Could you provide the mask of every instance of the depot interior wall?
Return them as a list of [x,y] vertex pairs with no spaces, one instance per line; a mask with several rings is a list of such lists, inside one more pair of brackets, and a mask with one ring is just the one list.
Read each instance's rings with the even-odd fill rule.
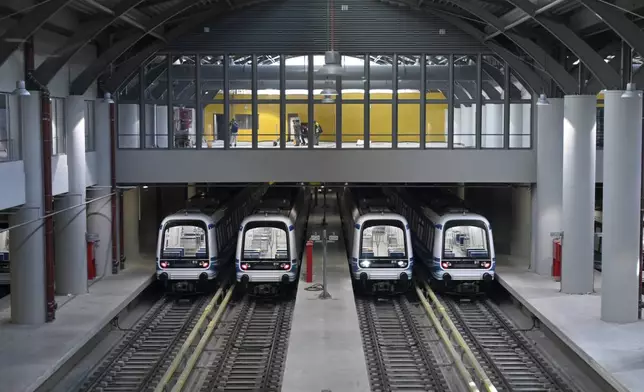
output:
[[185,208],[187,196],[187,186],[176,186],[140,188],[141,201],[140,204],[141,218],[139,222],[139,230],[138,234],[139,244],[139,250],[142,254],[151,255],[155,254],[160,225],[162,221],[166,216],[176,212],[181,209]]
[[[392,93],[375,93],[370,95],[371,101],[370,124],[370,136],[372,141],[391,142],[392,106],[390,102]],[[420,133],[420,103],[403,104],[404,100],[420,100],[420,93],[399,93],[398,122],[399,141],[418,142]],[[258,141],[274,141],[280,130],[280,108],[279,101],[258,104]],[[342,127],[343,141],[352,142],[364,138],[364,104],[342,103]],[[446,142],[445,112],[447,108],[447,102],[426,104],[426,127],[427,141],[436,142]],[[336,104],[315,103],[314,107],[315,119],[324,129],[320,141],[334,141],[336,132]],[[224,108],[223,103],[214,103],[206,106],[204,112],[204,134],[208,142],[214,140],[214,115],[223,115]],[[297,114],[302,122],[308,122],[308,103],[287,103],[291,101],[307,101],[307,95],[287,95],[286,115]],[[248,103],[231,103],[230,117],[237,115],[252,115],[252,105]],[[251,141],[252,129],[239,129],[238,141]],[[352,100],[364,100],[364,94],[358,93],[343,94],[343,99]],[[434,100],[447,100],[442,93],[427,93],[426,98]],[[236,99],[251,100],[251,95],[235,95]],[[273,96],[258,95],[258,99],[277,99]],[[223,101],[223,92],[214,99]],[[323,96],[315,95],[314,99],[321,100]]]
[[531,259],[532,245],[531,237],[532,231],[532,188],[528,186],[513,186],[471,187],[465,186],[465,199],[472,210],[485,216],[489,221],[493,232],[495,249],[498,263],[517,265],[528,267]]
[[125,257],[128,259],[137,259],[140,257],[139,242],[139,238],[140,206],[140,193],[138,187],[124,192],[122,200],[123,206],[123,223],[124,249]]

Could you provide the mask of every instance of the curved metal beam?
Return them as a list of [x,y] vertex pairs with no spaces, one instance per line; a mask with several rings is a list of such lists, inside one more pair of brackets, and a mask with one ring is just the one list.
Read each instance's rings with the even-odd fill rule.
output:
[[74,35],[65,42],[56,53],[56,55],[49,57],[38,67],[34,73],[35,79],[43,85],[48,85],[58,72],[76,54],[84,47],[98,36],[102,31],[113,23],[118,20],[130,10],[146,0],[121,0],[113,10],[113,15],[96,21],[91,22],[79,27]]
[[38,30],[55,14],[64,7],[75,0],[52,0],[35,8],[29,12],[12,27],[0,36],[0,66],[4,64],[6,61],[20,45]]
[[529,15],[559,40],[575,54],[587,67],[594,76],[600,81],[604,88],[610,89],[617,88],[621,85],[621,79],[618,73],[603,61],[605,60],[581,38],[566,26],[543,15],[537,13],[538,7],[529,0],[506,0],[510,3]]
[[569,74],[563,66],[543,50],[544,49],[530,39],[513,32],[505,30],[505,25],[503,21],[477,4],[468,0],[449,0],[455,5],[481,19],[500,32],[504,34],[533,59],[536,63],[540,65],[543,69],[555,82],[565,94],[573,94],[578,90],[577,81],[573,76]]
[[627,18],[622,12],[611,6],[596,0],[577,0],[584,6],[594,13],[621,37],[623,41],[627,42],[629,46],[642,56],[644,56],[644,32],[634,23]]
[[529,67],[512,53],[495,42],[491,41],[485,41],[485,33],[479,30],[469,23],[461,19],[440,11],[429,9],[426,11],[433,14],[460,29],[490,48],[494,52],[510,65],[515,71],[523,80],[528,88],[535,94],[544,90],[544,84],[542,79]]
[[[117,42],[107,50],[98,58],[93,62],[78,76],[73,81],[70,87],[70,95],[83,95],[90,86],[107,67],[111,63],[120,57],[135,44],[150,32],[162,25],[179,14],[201,3],[190,0],[184,0],[169,10],[153,18],[146,26],[146,31],[133,33],[128,37]],[[194,28],[194,23],[187,23],[183,24]]]

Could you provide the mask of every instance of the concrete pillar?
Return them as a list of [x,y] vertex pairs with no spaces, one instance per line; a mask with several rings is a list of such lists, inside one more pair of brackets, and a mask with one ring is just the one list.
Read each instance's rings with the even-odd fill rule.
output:
[[188,184],[187,189],[187,198],[189,199],[197,195],[197,185],[194,183],[191,184]]
[[42,160],[42,137],[41,132],[40,93],[32,91],[30,96],[19,97],[21,130],[23,143],[21,144],[25,175],[25,189],[26,203],[14,214],[9,216],[9,225],[11,226],[35,220],[35,222],[12,230],[10,234],[11,270],[10,278],[11,290],[11,321],[16,324],[42,324],[46,322],[45,261],[45,246],[43,221],[38,219],[44,215],[44,202]]
[[485,127],[486,131],[486,136],[482,137],[483,143],[483,147],[488,148],[501,148],[503,144],[503,104],[486,104],[486,115],[485,117],[486,123]]
[[511,254],[515,260],[525,262],[525,267],[529,264],[531,252],[531,235],[532,201],[531,188],[525,187],[512,188],[512,217],[513,221],[511,235]]
[[112,223],[111,198],[106,196],[111,193],[111,170],[110,166],[111,146],[109,110],[109,104],[105,103],[100,99],[95,101],[95,149],[97,157],[97,162],[101,162],[96,168],[97,183],[95,189],[88,191],[88,198],[93,199],[104,197],[87,205],[87,233],[97,234],[99,242],[95,246],[95,254],[97,278],[111,273],[112,255]]
[[123,206],[124,210],[123,217],[124,242],[125,254],[126,259],[131,260],[140,258],[139,247],[139,243],[140,197],[140,188],[138,187],[124,192],[123,199]]
[[75,295],[87,293],[87,263],[86,240],[87,225],[86,206],[81,204],[86,200],[85,118],[85,101],[83,96],[69,96],[66,100],[66,148],[67,154],[69,191],[63,198],[56,201],[57,210],[65,210],[55,215],[55,237],[57,246],[55,247],[56,259],[55,271],[56,287],[56,292],[62,295],[71,294]]
[[168,107],[166,106],[157,105],[156,108],[156,144],[158,148],[168,148]]
[[119,104],[117,114],[119,142],[118,145],[121,148],[139,148],[140,144],[140,123],[139,104]]
[[604,156],[603,211],[601,319],[608,322],[625,323],[638,321],[639,290],[638,275],[640,252],[640,206],[642,163],[642,94],[640,90],[632,97],[622,98],[623,91],[605,91],[604,96]]
[[523,104],[510,104],[510,126],[509,130],[510,136],[510,148],[518,148],[522,147],[523,131]]
[[560,98],[549,98],[550,105],[537,105],[538,128],[536,137],[537,151],[537,172],[536,197],[537,211],[535,215],[537,229],[533,236],[533,240],[536,244],[535,249],[536,258],[531,267],[536,273],[546,276],[551,276],[553,248],[553,239],[549,234],[553,232],[560,232],[562,228],[561,218],[562,214],[563,157],[564,117],[564,100]]
[[485,136],[487,132],[486,122],[487,120],[487,105],[481,105],[480,111],[481,110],[482,111],[481,130],[480,129],[481,135],[481,147],[485,147],[484,140],[485,140]]
[[596,108],[597,100],[595,95],[576,95],[564,97],[563,186],[563,220],[562,224],[564,233],[562,252],[562,265],[561,288],[562,292],[570,294],[584,294],[594,292],[593,247],[594,225],[595,179],[596,151]]
[[461,122],[463,106],[458,108],[454,106],[453,135],[453,142],[455,147],[461,145],[462,141],[462,135],[461,137],[462,129],[462,122]]

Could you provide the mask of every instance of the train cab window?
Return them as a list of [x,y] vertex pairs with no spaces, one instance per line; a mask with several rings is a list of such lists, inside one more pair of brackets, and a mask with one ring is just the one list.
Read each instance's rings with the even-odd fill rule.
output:
[[489,242],[487,229],[484,222],[473,220],[460,220],[447,222],[445,226],[443,258],[448,259],[466,259],[489,258]]
[[171,222],[165,226],[162,247],[162,258],[167,259],[203,259],[208,258],[207,253],[208,249],[205,223],[201,222],[186,222],[180,221],[178,222]]
[[253,221],[246,226],[243,239],[243,260],[248,261],[264,261],[289,260],[288,232],[286,225],[280,222],[276,222],[272,224],[265,222],[257,222],[263,225],[253,227]]
[[[391,220],[385,220],[379,221],[369,221],[364,224],[361,237],[361,251],[360,256],[362,268],[373,267],[394,267],[398,266],[397,261],[407,257],[407,247],[405,231],[402,222]],[[367,266],[366,260],[369,261]]]

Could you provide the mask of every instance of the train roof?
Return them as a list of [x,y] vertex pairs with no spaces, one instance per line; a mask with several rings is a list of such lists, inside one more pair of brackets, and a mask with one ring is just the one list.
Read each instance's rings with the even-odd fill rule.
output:
[[361,216],[356,220],[356,224],[362,224],[366,221],[375,220],[395,220],[399,221],[403,223],[403,225],[407,226],[408,222],[402,215],[395,213],[390,212],[388,213],[367,213]]
[[354,201],[359,211],[360,215],[371,214],[393,213],[392,209],[389,207],[386,195],[379,189],[373,188],[359,188],[350,190],[350,194]]
[[438,215],[469,213],[469,209],[466,203],[458,196],[452,192],[446,189],[436,188],[407,189],[406,192],[422,206],[426,206]]
[[258,222],[266,221],[279,222],[283,223],[288,226],[293,224],[293,223],[288,215],[278,214],[254,214],[249,216],[248,216],[242,221],[241,226],[246,226],[250,222]]

